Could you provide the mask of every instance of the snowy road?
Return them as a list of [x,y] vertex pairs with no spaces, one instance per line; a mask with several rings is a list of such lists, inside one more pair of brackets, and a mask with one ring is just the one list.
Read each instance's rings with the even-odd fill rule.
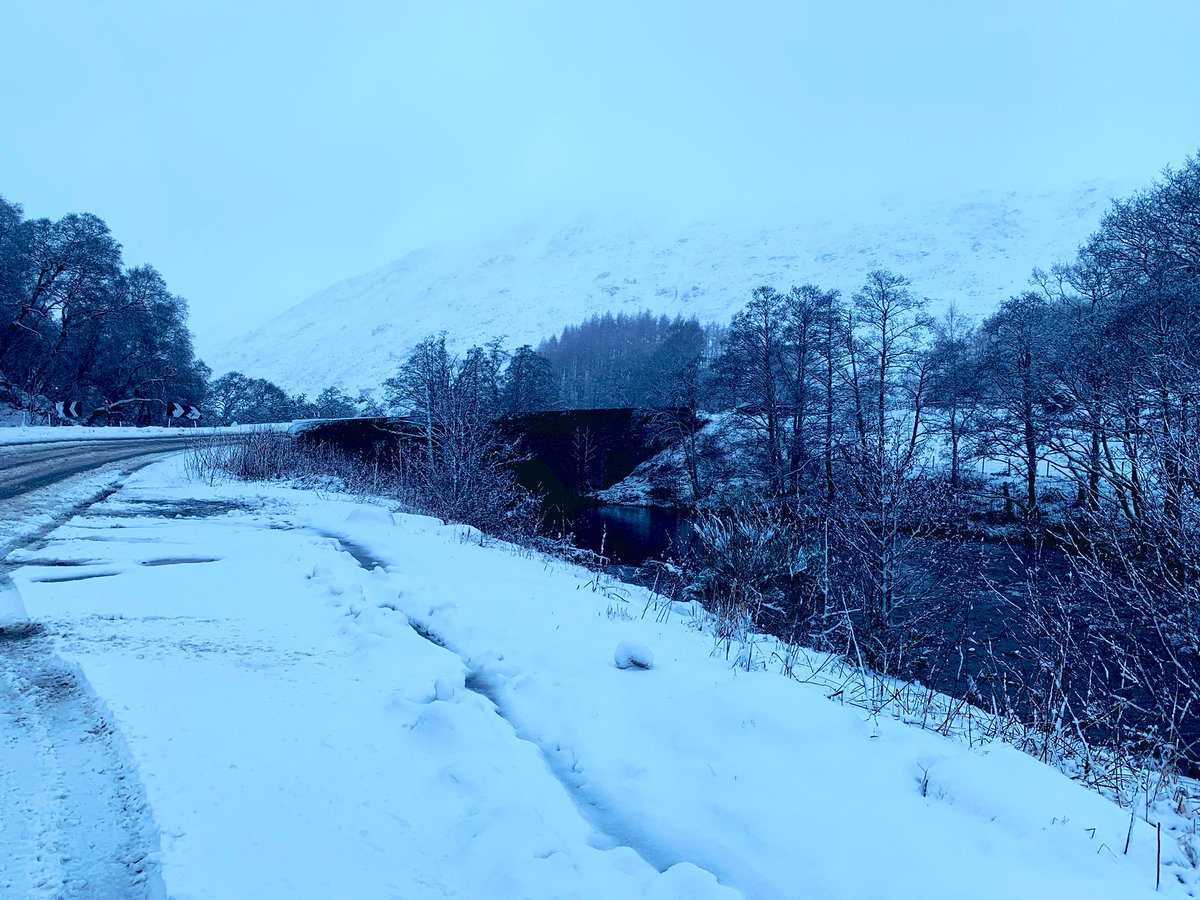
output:
[[[1123,855],[1129,814],[1006,745],[977,748],[827,700],[826,690],[766,671],[732,669],[700,628],[702,612],[687,604],[662,609],[650,595],[562,563],[481,542],[468,530],[312,492],[257,485],[203,485],[188,481],[176,460],[118,477],[102,499],[55,523],[34,546],[9,554],[13,583],[42,633],[3,645],[8,716],[0,719],[4,766],[27,774],[3,778],[1,840],[19,851],[0,862],[5,897],[331,898],[644,898],[659,900],[1075,897],[1119,900],[1155,896],[1155,829],[1138,819]],[[1164,840],[1163,895],[1185,896],[1195,873],[1178,848]],[[613,650],[628,640],[653,650],[656,666],[647,671],[617,668]]]
[[[24,624],[14,610],[24,610],[9,575],[15,566],[6,559],[0,560],[0,776],[5,786],[0,823],[0,845],[5,848],[6,864],[0,874],[4,897],[152,899],[165,896],[157,866],[158,835],[136,772],[102,702],[95,697],[78,667],[57,655],[55,642],[38,623]],[[169,433],[148,438],[51,440],[0,446],[0,551],[7,552],[38,542],[44,534],[104,496],[140,466],[186,447],[188,438]]]
[[96,469],[102,466],[185,449],[193,438],[167,433],[153,438],[102,440],[67,440],[0,446],[0,502]]
[[0,879],[4,897],[140,899],[164,897],[157,866],[158,835],[139,782],[107,714],[90,691],[78,668],[56,656],[52,639],[35,629],[0,639],[0,774],[6,787],[0,826],[0,843],[8,857]]

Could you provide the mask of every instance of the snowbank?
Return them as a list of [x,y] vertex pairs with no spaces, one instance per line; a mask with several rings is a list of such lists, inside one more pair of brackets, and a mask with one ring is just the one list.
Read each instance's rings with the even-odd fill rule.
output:
[[[1154,894],[1157,834],[1139,819],[1124,855],[1130,814],[1005,745],[977,748],[828,700],[820,689],[773,673],[733,669],[715,654],[694,607],[655,608],[653,596],[568,565],[486,542],[470,530],[288,488],[185,483],[177,462],[145,468],[115,495],[56,531],[44,548],[16,555],[26,565],[13,575],[30,615],[46,624],[110,708],[130,747],[161,830],[163,876],[170,895],[189,898],[354,897],[952,898],[1079,897],[1125,899]],[[1163,893],[1183,896],[1194,874],[1177,848],[1164,842]],[[614,649],[653,648],[653,668],[631,672],[614,666]]]

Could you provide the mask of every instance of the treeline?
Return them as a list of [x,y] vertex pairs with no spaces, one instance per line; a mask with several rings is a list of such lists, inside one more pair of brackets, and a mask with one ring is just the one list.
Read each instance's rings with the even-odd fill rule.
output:
[[57,220],[25,218],[22,207],[0,197],[0,398],[32,412],[47,414],[54,400],[80,401],[91,424],[162,425],[170,402],[201,407],[207,423],[225,425],[285,421],[300,418],[381,414],[369,391],[352,398],[336,388],[328,388],[312,400],[303,395],[290,395],[270,381],[232,372],[213,380],[209,368],[195,357],[186,301],[169,290],[163,276],[151,265],[126,267],[121,247],[103,220],[92,214],[69,214]]
[[1010,298],[977,326],[952,308],[936,321],[905,278],[886,271],[874,271],[850,298],[809,284],[784,293],[764,286],[734,319],[712,373],[710,398],[722,396],[735,407],[769,492],[830,501],[847,487],[938,471],[953,489],[961,485],[972,460],[1003,459],[1019,474],[1019,489],[1010,498],[1013,514],[1032,522],[1044,514],[1043,476],[1049,470],[1057,487],[1068,479],[1073,506],[1095,512],[1107,497],[1130,525],[1141,526],[1159,505],[1177,519],[1200,478],[1188,448],[1200,427],[1200,164],[1191,160],[1146,191],[1116,202],[1073,261],[1034,271],[1031,290]]
[[633,315],[595,315],[580,324],[565,327],[561,334],[543,341],[536,351],[546,358],[553,376],[555,401],[559,407],[569,409],[664,407],[675,405],[679,398],[674,395],[678,375],[683,368],[708,365],[714,358],[722,332],[714,325],[703,325],[695,318],[656,316],[648,311]]
[[70,214],[58,220],[24,218],[22,207],[0,198],[0,376],[11,399],[20,401],[41,395],[55,399],[81,400],[89,406],[122,409],[131,423],[161,422],[165,402],[201,403],[209,371],[194,356],[185,300],[169,291],[163,277],[151,266],[125,267],[121,247],[102,220],[92,214]]
[[384,403],[390,411],[413,415],[425,429],[449,428],[452,423],[463,421],[474,423],[488,421],[502,415],[514,415],[557,408],[559,404],[550,361],[526,344],[511,352],[505,350],[500,339],[495,339],[482,346],[472,346],[461,357],[448,350],[445,332],[419,342],[393,378],[384,383]]
[[327,387],[311,400],[304,393],[291,395],[271,381],[232,371],[212,380],[208,386],[206,397],[206,417],[210,424],[220,425],[273,423],[315,418],[350,418],[362,416],[380,416],[386,413],[368,389],[353,397],[337,387]]
[[1200,361],[1200,304],[1197,297],[1199,164],[1190,160],[1131,198],[1117,201],[1073,261],[1034,271],[1030,287],[978,323],[952,307],[937,319],[929,314],[930,303],[903,276],[884,270],[872,272],[851,296],[812,283],[789,289],[761,286],[726,327],[650,314],[597,315],[542,342],[527,360],[539,386],[522,409],[691,406],[698,412],[733,411],[730,433],[765,495],[832,503],[841,492],[902,474],[940,477],[957,492],[984,460],[994,460],[1016,474],[1006,506],[1012,518],[1034,524],[1045,516],[1048,499],[1061,508],[1063,480],[1072,486],[1065,505],[1095,512],[1107,495],[1130,524],[1141,521],[1158,496],[1177,511],[1194,470],[1176,445],[1200,426],[1196,364]]

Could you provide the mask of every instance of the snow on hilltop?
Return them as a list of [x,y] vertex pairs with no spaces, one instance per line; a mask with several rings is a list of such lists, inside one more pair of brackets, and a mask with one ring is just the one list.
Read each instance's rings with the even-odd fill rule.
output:
[[767,283],[783,289],[809,281],[852,293],[871,269],[883,267],[908,276],[919,293],[970,312],[985,313],[1027,285],[1032,268],[1070,259],[1078,245],[1094,230],[1112,198],[1128,192],[1122,185],[1092,182],[1069,191],[985,193],[949,198],[922,198],[883,204],[856,221],[819,222],[799,216],[792,225],[767,227],[696,224],[684,227],[593,217],[554,227],[527,226],[485,246],[419,249],[389,265],[333,285],[211,355],[208,361],[218,375],[231,369],[274,380],[289,390],[312,394],[331,384],[352,390],[379,385],[419,340],[444,329],[460,349],[502,334],[510,347],[538,341],[596,312],[655,312],[724,322],[745,303],[752,288]]

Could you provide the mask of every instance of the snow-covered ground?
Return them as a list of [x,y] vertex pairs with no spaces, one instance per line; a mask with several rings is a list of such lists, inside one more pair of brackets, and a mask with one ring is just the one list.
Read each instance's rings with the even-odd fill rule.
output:
[[[1126,855],[1130,814],[1005,744],[975,747],[831,700],[818,685],[731,667],[700,627],[701,612],[689,606],[662,609],[651,595],[557,561],[482,542],[470,531],[371,505],[284,487],[189,484],[179,458],[142,469],[109,497],[9,559],[22,600],[99,714],[131,798],[147,805],[137,822],[163,880],[145,879],[147,894],[186,898],[711,898],[1149,897],[1155,892],[1157,835],[1150,824],[1136,818]],[[11,841],[0,863],[4,896],[54,897],[57,859],[85,845],[39,846],[40,829],[12,820],[54,805],[6,776],[1,807]],[[1177,845],[1163,834],[1163,894],[1186,896],[1194,874]],[[25,738],[13,721],[0,721],[7,761]],[[617,665],[653,655],[653,668]]]

